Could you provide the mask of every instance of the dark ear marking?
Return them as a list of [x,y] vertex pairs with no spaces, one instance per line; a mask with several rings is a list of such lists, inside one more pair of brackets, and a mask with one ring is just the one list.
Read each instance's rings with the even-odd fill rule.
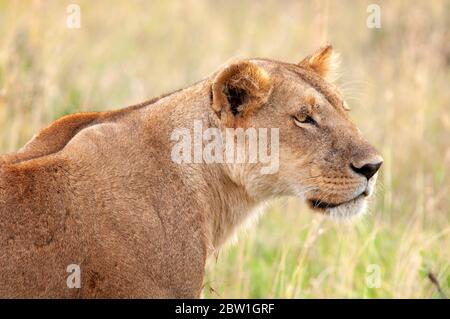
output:
[[268,73],[256,64],[250,61],[241,61],[230,65],[225,68],[217,74],[212,84],[212,102],[211,106],[213,110],[222,121],[222,122],[232,126],[240,125],[244,122],[266,102],[270,95],[272,88],[272,82]]
[[239,106],[241,106],[245,101],[247,94],[245,90],[240,88],[234,87],[230,87],[226,86],[224,92],[227,98],[228,103],[230,104],[230,108],[233,115],[237,116],[239,112]]

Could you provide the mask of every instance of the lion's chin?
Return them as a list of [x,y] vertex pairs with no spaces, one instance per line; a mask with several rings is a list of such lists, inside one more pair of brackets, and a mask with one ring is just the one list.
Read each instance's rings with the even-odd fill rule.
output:
[[366,212],[367,208],[367,202],[366,198],[358,198],[335,207],[326,209],[325,212],[330,217],[338,219],[348,219],[361,216]]
[[339,219],[350,219],[354,217],[361,216],[364,214],[367,208],[367,196],[361,195],[351,200],[340,204],[335,205],[331,205],[326,203],[318,203],[317,201],[311,200],[308,201],[310,207],[314,210],[324,214],[332,218]]

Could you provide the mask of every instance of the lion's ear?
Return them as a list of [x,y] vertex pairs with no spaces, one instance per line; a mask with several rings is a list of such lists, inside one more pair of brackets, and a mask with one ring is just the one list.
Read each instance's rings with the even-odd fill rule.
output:
[[267,100],[270,94],[272,86],[270,77],[267,72],[255,64],[249,61],[242,61],[230,65],[218,73],[212,84],[212,107],[215,112],[223,122],[229,125],[235,124],[246,118],[262,106]]
[[331,45],[327,44],[317,50],[317,51],[303,59],[299,64],[301,66],[310,69],[322,77],[330,81],[334,81],[337,77],[337,71],[339,64],[339,54],[335,53]]

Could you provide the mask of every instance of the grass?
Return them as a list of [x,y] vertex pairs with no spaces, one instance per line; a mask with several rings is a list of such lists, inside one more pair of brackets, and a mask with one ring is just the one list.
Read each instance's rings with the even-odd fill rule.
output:
[[68,29],[65,24],[67,1],[0,1],[0,152],[15,151],[41,128],[64,114],[80,111],[120,108],[192,83],[208,74],[233,57],[268,57],[288,61],[298,61],[328,39],[341,54],[342,62],[340,83],[352,108],[351,115],[364,133],[380,150],[385,159],[376,196],[371,204],[369,214],[356,223],[338,223],[310,213],[298,199],[283,199],[273,203],[258,225],[241,237],[237,245],[221,251],[217,259],[210,260],[205,281],[205,298],[225,297],[240,298],[254,297],[319,298],[351,297],[366,298],[439,298],[450,294],[450,90],[450,50],[448,44],[450,25],[450,1],[377,1],[381,9],[381,29],[366,28],[368,1],[280,1],[172,1],[75,1],[81,6],[81,29]]

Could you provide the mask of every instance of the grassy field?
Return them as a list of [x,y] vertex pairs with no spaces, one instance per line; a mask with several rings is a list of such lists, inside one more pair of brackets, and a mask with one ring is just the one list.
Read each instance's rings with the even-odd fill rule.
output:
[[[363,132],[381,152],[385,160],[379,179],[377,193],[365,218],[352,223],[337,223],[312,213],[297,199],[283,199],[271,204],[259,223],[241,236],[237,245],[222,250],[217,259],[209,260],[204,292],[206,298],[229,297],[233,298],[262,297],[329,298],[341,297],[374,298],[439,298],[450,293],[450,1],[376,1],[381,10],[381,29],[366,27],[367,6],[375,1],[194,1],[0,1],[0,149],[2,153],[16,150],[41,128],[62,115],[79,111],[113,109],[143,101],[151,97],[192,83],[208,74],[233,57],[269,57],[286,61],[298,61],[326,41],[330,41],[342,57],[340,84],[352,109],[351,115]],[[73,29],[66,27],[67,6],[75,2],[81,7],[81,28]],[[429,279],[435,277],[442,291]]]

